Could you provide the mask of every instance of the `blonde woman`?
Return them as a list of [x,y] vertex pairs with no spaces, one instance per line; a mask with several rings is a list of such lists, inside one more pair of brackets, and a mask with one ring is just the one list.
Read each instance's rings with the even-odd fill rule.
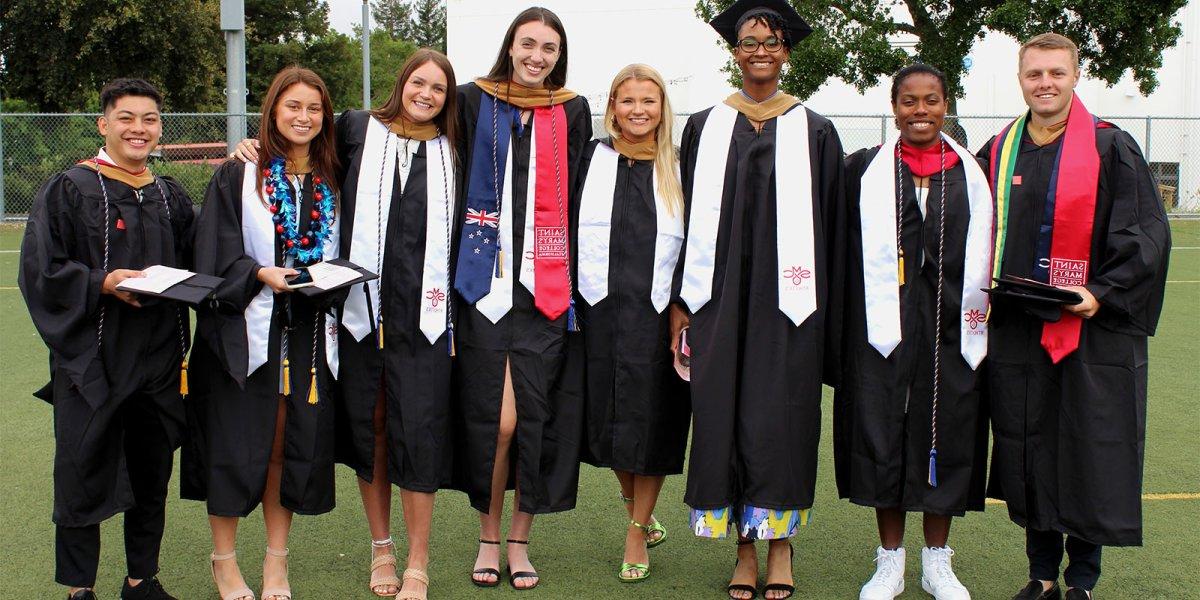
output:
[[633,64],[621,70],[611,85],[604,122],[611,139],[591,142],[584,153],[578,222],[578,293],[587,357],[586,401],[588,438],[584,453],[586,462],[615,470],[629,513],[624,555],[618,578],[626,582],[643,581],[649,574],[648,548],[666,540],[666,530],[651,516],[666,475],[681,473],[691,410],[686,385],[674,372],[670,316],[681,308],[670,304],[673,278],[683,239],[683,202],[671,132],[673,117],[661,75],[647,65]]

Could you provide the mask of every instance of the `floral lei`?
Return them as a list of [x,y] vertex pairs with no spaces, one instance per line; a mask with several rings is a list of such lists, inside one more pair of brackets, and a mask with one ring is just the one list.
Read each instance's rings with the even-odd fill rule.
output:
[[292,189],[285,176],[285,161],[281,158],[274,158],[263,172],[265,183],[264,187],[270,203],[269,207],[275,226],[276,233],[280,236],[284,254],[294,256],[300,263],[309,264],[322,260],[324,242],[330,238],[336,217],[333,192],[320,176],[314,174],[314,207],[310,214],[309,230],[303,234],[299,231],[299,218],[296,205],[292,199]]

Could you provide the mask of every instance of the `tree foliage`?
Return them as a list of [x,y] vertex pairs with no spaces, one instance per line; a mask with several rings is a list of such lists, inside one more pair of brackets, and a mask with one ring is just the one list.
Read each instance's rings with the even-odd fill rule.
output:
[[375,0],[372,4],[372,14],[378,29],[385,31],[392,39],[409,41],[419,47],[427,47],[446,52],[446,9],[444,0]]
[[[780,85],[787,91],[804,99],[812,95],[831,75],[864,91],[911,61],[922,61],[945,71],[953,99],[962,98],[961,80],[966,73],[964,59],[988,29],[1022,40],[1050,30],[1067,36],[1078,43],[1086,74],[1114,85],[1126,71],[1131,71],[1143,94],[1150,94],[1157,85],[1156,71],[1162,64],[1162,51],[1174,45],[1182,30],[1172,19],[1187,0],[791,0],[797,11],[813,26],[814,33],[796,46]],[[695,13],[706,21],[730,5],[734,0],[698,0]],[[916,39],[912,54],[891,41],[905,37]],[[737,86],[737,73],[732,64],[728,67]]]
[[218,29],[219,0],[175,0],[168,2],[153,0],[6,0],[0,4],[0,84],[4,98],[22,99],[45,112],[98,110],[97,92],[107,80],[125,76],[145,78],[161,88],[167,110],[179,111],[211,110],[221,105],[222,40]]

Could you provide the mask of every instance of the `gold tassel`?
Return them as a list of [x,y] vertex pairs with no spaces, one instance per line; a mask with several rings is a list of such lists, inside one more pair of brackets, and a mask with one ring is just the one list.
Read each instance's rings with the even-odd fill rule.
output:
[[188,375],[188,361],[184,359],[181,366],[180,381],[180,394],[185,397],[189,392]]
[[377,333],[378,349],[381,350],[384,348],[384,326],[383,319],[379,317],[377,328]]
[[284,358],[282,363],[283,371],[282,392],[284,396],[290,396],[291,389],[290,380],[290,368],[288,359]]
[[899,285],[903,287],[906,283],[905,276],[905,258],[903,249],[901,248],[899,251],[898,264],[898,277]]
[[504,251],[501,249],[497,251],[497,266],[498,278],[504,279],[504,275],[503,262]]
[[308,402],[311,406],[317,404],[318,400],[316,369],[314,367],[310,369],[311,374],[310,387],[308,397]]

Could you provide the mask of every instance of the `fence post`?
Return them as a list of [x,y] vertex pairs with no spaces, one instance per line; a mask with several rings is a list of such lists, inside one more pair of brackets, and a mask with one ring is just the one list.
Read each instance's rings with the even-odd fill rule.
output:
[[1144,142],[1145,144],[1144,153],[1146,162],[1149,163],[1152,161],[1150,144],[1151,140],[1151,130],[1152,118],[1148,115],[1145,119],[1145,138]]
[[881,145],[887,142],[887,116],[883,114],[880,118],[881,125],[880,130],[880,143]]
[[4,221],[6,217],[5,204],[4,171],[4,152],[3,129],[3,113],[0,113],[0,222]]

